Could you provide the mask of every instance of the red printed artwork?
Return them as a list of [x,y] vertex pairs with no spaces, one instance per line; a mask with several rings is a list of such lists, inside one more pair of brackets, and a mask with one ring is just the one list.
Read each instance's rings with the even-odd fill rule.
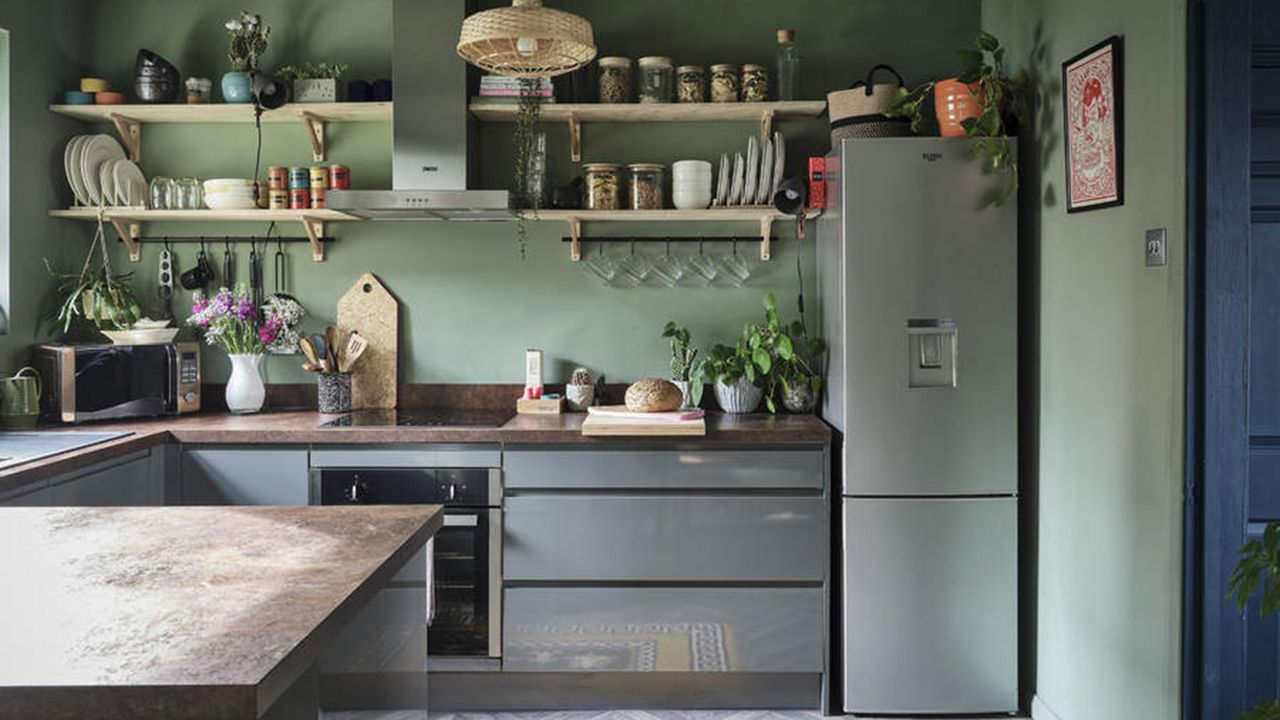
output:
[[1064,111],[1069,211],[1121,204],[1122,200],[1121,144],[1119,118],[1119,94],[1116,80],[1118,67],[1118,38],[1109,40],[1064,64]]

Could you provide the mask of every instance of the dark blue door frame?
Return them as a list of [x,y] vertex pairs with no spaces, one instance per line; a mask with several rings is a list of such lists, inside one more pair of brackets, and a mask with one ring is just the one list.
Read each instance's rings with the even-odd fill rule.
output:
[[1184,716],[1190,720],[1233,720],[1245,707],[1245,624],[1234,606],[1225,602],[1229,575],[1246,529],[1246,497],[1249,451],[1248,402],[1249,281],[1251,122],[1251,0],[1193,0],[1188,5],[1188,201],[1186,449],[1186,566],[1184,602]]

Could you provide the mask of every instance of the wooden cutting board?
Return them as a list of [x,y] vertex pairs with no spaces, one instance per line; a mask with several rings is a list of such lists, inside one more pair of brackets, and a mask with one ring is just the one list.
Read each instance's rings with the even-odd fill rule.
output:
[[583,436],[705,436],[706,430],[704,417],[691,420],[660,419],[651,417],[649,413],[626,413],[625,408],[620,412],[614,410],[608,413],[590,413],[583,422],[581,430]]
[[394,409],[397,403],[399,302],[372,273],[365,273],[339,300],[337,306],[337,325],[343,337],[348,332],[354,330],[360,333],[368,343],[368,347],[352,370],[352,409]]

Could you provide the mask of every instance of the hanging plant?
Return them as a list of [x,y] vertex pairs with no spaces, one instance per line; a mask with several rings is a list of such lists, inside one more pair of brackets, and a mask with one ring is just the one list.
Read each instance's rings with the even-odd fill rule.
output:
[[[129,330],[141,318],[141,310],[129,283],[133,272],[113,274],[109,258],[102,221],[99,217],[97,229],[79,273],[56,271],[46,257],[45,262],[47,270],[58,283],[59,308],[53,319],[65,336],[77,319],[83,318],[99,330]],[[94,254],[100,248],[102,266],[94,267]]]
[[[543,170],[533,166],[537,156],[538,127],[543,97],[538,92],[543,82],[541,78],[521,78],[519,101],[513,137],[514,150],[513,167],[513,182],[517,208],[536,210],[540,209],[542,201],[540,185],[534,174]],[[517,223],[517,234],[521,260],[526,259],[527,228],[522,215]]]

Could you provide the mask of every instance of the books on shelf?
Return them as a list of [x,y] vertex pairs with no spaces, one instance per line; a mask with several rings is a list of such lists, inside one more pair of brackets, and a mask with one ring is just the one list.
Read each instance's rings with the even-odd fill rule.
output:
[[[514,106],[519,104],[520,100],[520,96],[484,96],[478,95],[471,98],[471,103],[481,103],[485,105],[510,105]],[[546,96],[541,98],[542,104],[554,104],[556,101],[554,96]]]
[[480,79],[479,95],[483,97],[519,97],[523,94],[529,94],[544,97],[551,97],[553,93],[553,86],[550,78],[542,78],[534,87],[530,88],[519,78],[515,78],[498,75],[486,75]]

